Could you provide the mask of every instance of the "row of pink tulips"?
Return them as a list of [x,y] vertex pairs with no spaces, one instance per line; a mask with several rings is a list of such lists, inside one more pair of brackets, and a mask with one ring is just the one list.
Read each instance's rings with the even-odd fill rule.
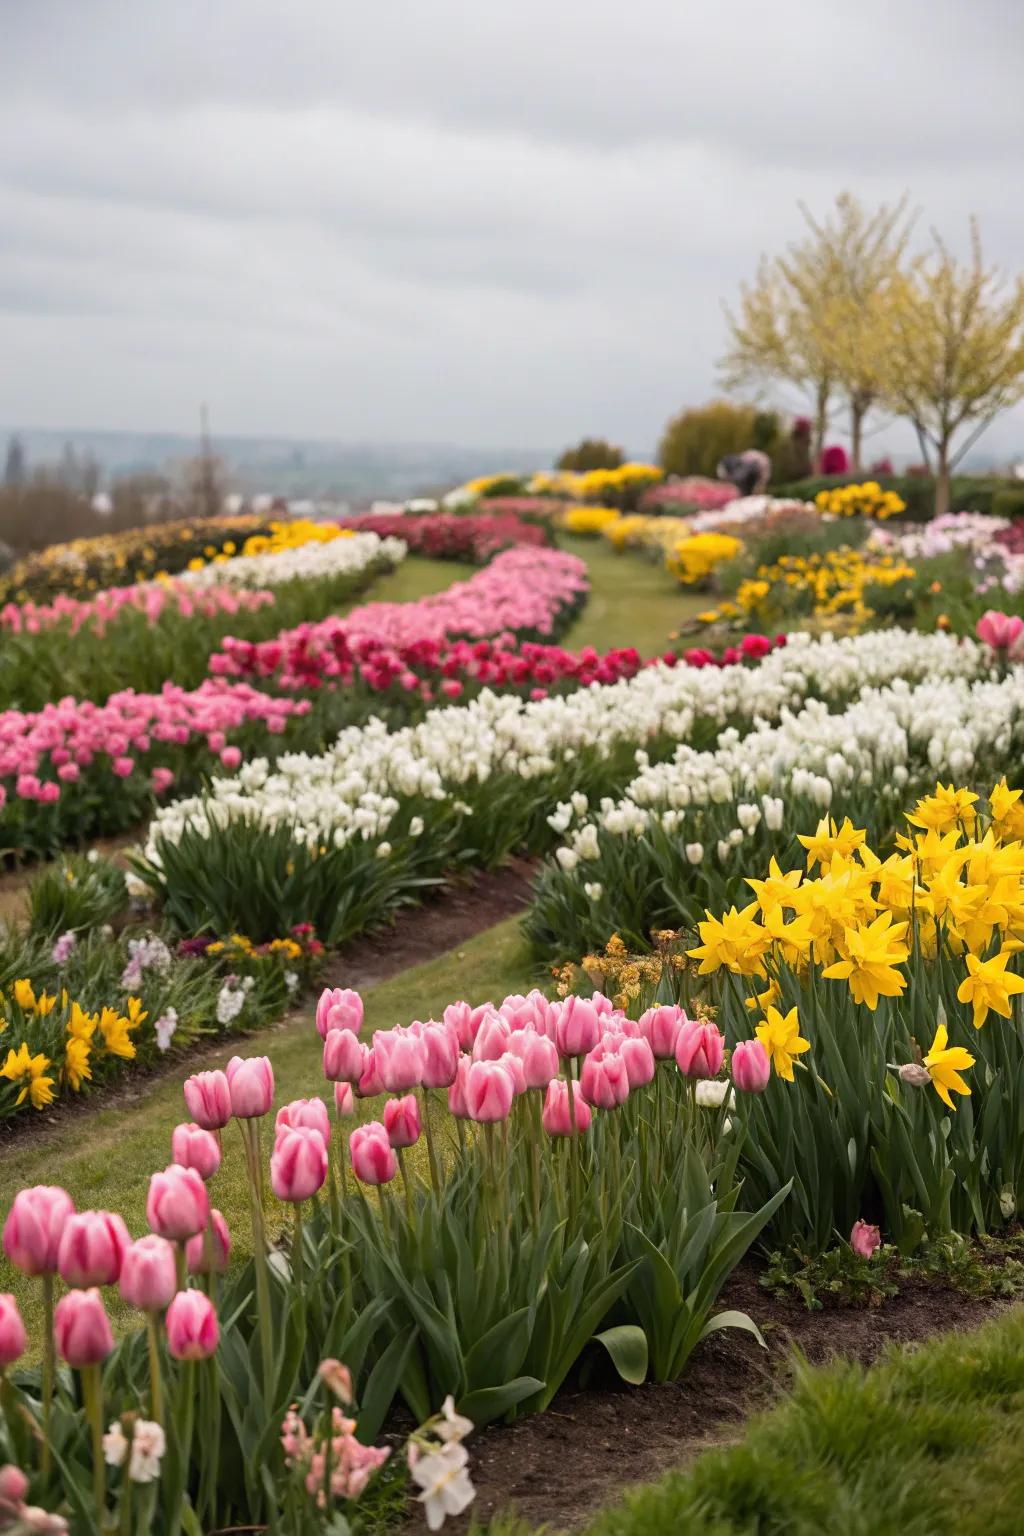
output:
[[173,612],[186,619],[195,615],[208,618],[254,612],[274,604],[274,594],[268,590],[247,590],[232,586],[201,586],[182,580],[169,580],[165,582],[107,588],[85,600],[61,593],[48,603],[6,603],[0,610],[0,628],[12,634],[37,634],[63,625],[72,636],[87,627],[98,635],[104,634],[108,625],[127,609],[140,613],[149,625],[155,624],[165,612]]

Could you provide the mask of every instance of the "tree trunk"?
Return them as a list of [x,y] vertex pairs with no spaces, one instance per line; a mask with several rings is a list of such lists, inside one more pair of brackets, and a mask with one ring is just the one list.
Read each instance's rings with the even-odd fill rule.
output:
[[948,459],[948,445],[944,442],[939,445],[938,450],[935,489],[934,516],[939,517],[949,512],[951,499],[950,474]]
[[818,386],[816,397],[811,448],[812,474],[820,474],[827,422],[828,403],[830,390],[827,382]]
[[856,396],[851,401],[851,469],[853,474],[859,476],[862,470],[862,447],[863,425],[865,410]]

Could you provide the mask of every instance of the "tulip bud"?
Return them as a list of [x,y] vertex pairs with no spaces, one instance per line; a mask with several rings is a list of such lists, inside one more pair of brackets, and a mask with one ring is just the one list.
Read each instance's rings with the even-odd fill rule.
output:
[[226,1073],[219,1071],[204,1071],[193,1075],[186,1079],[183,1088],[187,1106],[194,1122],[205,1130],[211,1131],[221,1129],[229,1123],[232,1114],[230,1089]]
[[472,1061],[466,1077],[465,1099],[469,1118],[481,1123],[488,1123],[508,1119],[515,1092],[515,1081],[510,1071],[498,1061]]
[[145,1312],[155,1313],[164,1309],[177,1291],[175,1252],[171,1243],[159,1235],[149,1234],[132,1243],[126,1250],[119,1280],[120,1294],[127,1303]]
[[7,1464],[0,1468],[0,1515],[20,1515],[19,1506],[23,1505],[29,1486],[29,1479],[21,1469],[12,1464]]
[[82,1290],[114,1283],[118,1280],[124,1255],[131,1241],[128,1231],[120,1214],[90,1211],[71,1215],[66,1222],[58,1251],[58,1266],[60,1274],[68,1286]]
[[492,1006],[487,1003],[474,1007],[464,1000],[449,1005],[444,1009],[443,1020],[444,1024],[455,1029],[461,1049],[467,1051],[471,1050],[477,1033],[484,1018],[493,1011]]
[[928,1069],[919,1063],[911,1062],[899,1066],[898,1075],[901,1081],[908,1086],[919,1087],[927,1086],[932,1081]]
[[54,1274],[57,1270],[59,1246],[66,1222],[74,1212],[74,1205],[69,1195],[60,1187],[36,1186],[21,1190],[15,1197],[3,1229],[3,1249],[10,1261],[25,1274],[32,1277]]
[[230,1236],[226,1221],[219,1209],[210,1212],[210,1231],[212,1255],[208,1257],[206,1232],[200,1233],[189,1239],[186,1248],[186,1260],[189,1273],[193,1275],[208,1274],[211,1266],[207,1258],[212,1257],[212,1268],[215,1273],[224,1273],[227,1269],[231,1246]]
[[331,1143],[331,1128],[329,1115],[323,1100],[318,1097],[312,1098],[295,1100],[278,1111],[275,1124],[275,1130],[278,1135],[285,1128],[305,1128],[318,1131],[327,1148]]
[[232,1114],[238,1118],[256,1118],[268,1113],[272,1105],[274,1090],[274,1073],[269,1057],[263,1056],[250,1058],[233,1057],[228,1065],[226,1075],[229,1084]]
[[386,1128],[379,1122],[369,1122],[354,1129],[349,1138],[349,1148],[351,1164],[356,1177],[366,1184],[377,1185],[389,1182],[395,1177],[397,1170],[397,1161],[389,1140]]
[[209,1202],[204,1183],[199,1173],[194,1169],[171,1164],[162,1172],[154,1173],[151,1177],[146,1209],[147,1219],[152,1231],[172,1242],[182,1242],[204,1229],[208,1218]]
[[555,1044],[561,1057],[576,1057],[585,1055],[596,1045],[600,1035],[600,1018],[598,1010],[594,1003],[572,994],[563,1002],[555,1024]]
[[383,1121],[391,1146],[397,1149],[411,1146],[418,1140],[421,1131],[419,1107],[415,1095],[410,1094],[402,1098],[387,1101],[384,1106]]
[[482,1021],[474,1039],[471,1055],[473,1061],[496,1061],[507,1051],[511,1034],[508,1022],[492,1009]]
[[419,1033],[423,1054],[422,1086],[428,1089],[448,1088],[454,1080],[460,1054],[458,1035],[453,1027],[432,1022],[423,1025]]
[[653,1080],[656,1070],[656,1060],[651,1046],[647,1039],[641,1036],[626,1035],[618,1045],[617,1049],[625,1065],[630,1090],[648,1084]]
[[341,1030],[358,1035],[363,1023],[364,1013],[363,1003],[359,993],[349,989],[336,988],[323,990],[316,1008],[316,1026],[321,1038],[326,1039],[331,1030]]
[[544,1089],[558,1073],[559,1063],[558,1052],[553,1042],[532,1024],[514,1032],[509,1039],[508,1054],[518,1058],[521,1064],[526,1089]]
[[676,1038],[685,1015],[677,1005],[663,1005],[649,1008],[638,1020],[642,1035],[649,1041],[654,1057],[658,1060],[667,1060],[674,1057]]
[[319,1131],[308,1127],[282,1127],[270,1162],[271,1184],[275,1195],[280,1200],[298,1204],[316,1194],[326,1181],[328,1165],[326,1145]]
[[592,1118],[591,1108],[582,1097],[579,1082],[573,1081],[571,1085],[573,1096],[573,1113],[570,1112],[569,1097],[570,1085],[564,1079],[556,1079],[549,1084],[542,1115],[543,1128],[552,1137],[565,1137],[573,1135],[573,1120],[576,1134],[581,1134],[589,1128]]
[[455,1118],[464,1119],[470,1118],[466,1102],[466,1087],[469,1070],[472,1064],[468,1056],[462,1055],[458,1061],[456,1075],[448,1091],[448,1110]]
[[168,1351],[175,1359],[188,1361],[208,1359],[215,1353],[219,1342],[219,1325],[213,1304],[205,1293],[196,1288],[178,1292],[168,1308],[165,1321]]
[[860,1257],[866,1260],[871,1258],[880,1245],[881,1241],[880,1230],[878,1226],[872,1225],[862,1220],[854,1222],[850,1237],[850,1245],[853,1251]]
[[54,1314],[54,1335],[57,1349],[63,1359],[73,1368],[81,1369],[101,1363],[113,1351],[114,1341],[110,1325],[99,1289],[72,1290],[58,1301]]
[[737,1089],[746,1093],[760,1093],[764,1091],[770,1078],[771,1065],[766,1051],[760,1040],[741,1040],[732,1051],[730,1068],[733,1081]]
[[619,1107],[628,1098],[629,1084],[625,1063],[621,1055],[613,1051],[608,1051],[600,1044],[584,1058],[580,1076],[580,1089],[583,1099],[592,1106],[608,1110]]
[[675,1045],[675,1056],[679,1069],[684,1076],[695,1078],[715,1078],[720,1070],[724,1059],[724,1038],[714,1024],[685,1019],[680,1026]]
[[10,1293],[0,1293],[0,1373],[23,1355],[27,1347],[27,1334],[14,1296]]
[[334,1095],[335,1111],[338,1118],[345,1118],[354,1117],[356,1113],[352,1084],[345,1082],[334,1083]]
[[182,1167],[194,1169],[204,1181],[209,1180],[218,1170],[221,1160],[221,1146],[215,1135],[197,1124],[180,1123],[172,1132],[172,1162]]
[[373,1038],[373,1050],[380,1081],[385,1091],[392,1093],[404,1093],[421,1084],[424,1062],[424,1053],[419,1039],[409,1032],[397,1028],[389,1031],[375,1031]]
[[363,1067],[362,1075],[354,1086],[355,1096],[362,1098],[375,1097],[384,1092],[384,1087],[380,1077],[376,1054],[372,1047],[364,1048]]
[[324,1040],[323,1067],[325,1077],[333,1082],[358,1083],[364,1071],[369,1052],[353,1032],[346,1029],[331,1029]]

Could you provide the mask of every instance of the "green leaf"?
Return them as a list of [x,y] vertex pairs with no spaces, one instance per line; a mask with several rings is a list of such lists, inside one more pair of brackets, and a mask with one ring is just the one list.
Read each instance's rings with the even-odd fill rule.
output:
[[414,1324],[393,1338],[374,1365],[360,1399],[358,1427],[359,1437],[366,1443],[371,1443],[376,1436],[398,1391],[417,1331]]
[[717,1314],[706,1322],[699,1336],[701,1341],[715,1332],[725,1328],[737,1328],[751,1333],[763,1349],[768,1347],[758,1327],[746,1313],[736,1310],[728,1310]]
[[642,1328],[635,1324],[624,1324],[609,1328],[594,1336],[594,1340],[606,1349],[620,1377],[632,1385],[640,1385],[645,1380],[648,1366],[648,1347],[647,1338]]
[[523,1376],[498,1386],[483,1388],[466,1394],[456,1405],[457,1411],[471,1420],[476,1427],[480,1427],[500,1417],[528,1397],[544,1389],[545,1383],[533,1377]]

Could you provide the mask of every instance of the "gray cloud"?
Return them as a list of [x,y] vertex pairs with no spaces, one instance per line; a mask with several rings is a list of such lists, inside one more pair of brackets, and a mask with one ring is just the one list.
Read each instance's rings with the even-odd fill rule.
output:
[[[148,7],[102,0],[33,0],[4,14],[0,75],[0,328],[6,365],[0,378],[0,419],[20,423],[176,428],[192,424],[196,400],[209,397],[224,431],[554,444],[587,430],[606,431],[647,452],[669,412],[712,394],[723,337],[722,308],[764,249],[777,249],[800,232],[798,198],[822,212],[844,185],[875,201],[909,190],[923,217],[963,246],[969,213],[979,213],[988,254],[1010,267],[1019,262],[1019,76],[1024,57],[1022,13],[998,0],[889,0],[709,4],[686,0],[522,0],[514,7],[405,0],[360,9],[314,0],[294,8],[263,0]],[[1024,447],[1021,418],[1006,418],[992,444]]]

